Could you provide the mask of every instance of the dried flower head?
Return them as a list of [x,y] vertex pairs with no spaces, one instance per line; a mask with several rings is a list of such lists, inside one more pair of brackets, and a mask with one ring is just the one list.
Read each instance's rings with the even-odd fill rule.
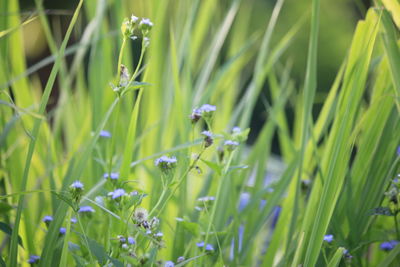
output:
[[139,207],[135,209],[134,214],[134,219],[138,224],[145,222],[143,221],[147,221],[148,215],[148,211],[146,209]]
[[206,148],[212,145],[213,143],[213,136],[211,132],[209,131],[204,131],[201,133],[204,137],[205,135],[204,140],[204,147]]

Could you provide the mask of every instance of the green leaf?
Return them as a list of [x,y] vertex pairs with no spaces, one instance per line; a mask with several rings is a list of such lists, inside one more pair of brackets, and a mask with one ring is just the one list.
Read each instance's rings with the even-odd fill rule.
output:
[[202,163],[203,162],[209,167],[213,170],[220,175],[222,174],[223,167],[218,164],[219,163],[209,161],[207,160],[201,159]]
[[[0,230],[6,234],[10,236],[12,235],[12,233],[13,229],[7,224],[3,222],[0,222]],[[18,234],[18,244],[22,247],[23,247],[22,240],[20,236]]]

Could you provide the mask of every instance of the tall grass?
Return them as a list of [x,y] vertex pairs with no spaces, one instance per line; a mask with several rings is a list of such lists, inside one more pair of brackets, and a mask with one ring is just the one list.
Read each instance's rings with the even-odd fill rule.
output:
[[[319,28],[320,0],[310,2],[310,10],[277,41],[274,30],[286,1],[278,0],[268,14],[262,29],[255,29],[247,22],[257,7],[254,1],[156,1],[138,1],[133,4],[122,1],[80,1],[71,15],[66,33],[51,24],[40,0],[35,1],[37,12],[27,19],[21,16],[17,0],[0,0],[3,12],[0,18],[0,176],[1,266],[25,266],[30,255],[39,255],[38,266],[150,266],[170,264],[193,266],[398,266],[400,249],[394,241],[399,241],[399,183],[394,179],[400,171],[398,147],[400,143],[400,60],[397,5],[389,1],[377,1],[357,25],[348,52],[319,112],[315,115],[315,94],[319,91],[317,72],[318,53],[329,53],[318,48],[318,34],[323,28]],[[41,24],[52,56],[27,68],[22,42],[24,25],[37,21]],[[291,62],[283,57],[290,49],[294,39],[304,32],[310,33],[303,87],[297,84],[291,73]],[[120,32],[121,24],[132,12],[140,18],[149,17],[154,24],[149,35],[149,46],[137,28],[135,34],[140,38],[133,40]],[[250,128],[252,118],[262,104],[267,117],[257,132]],[[43,89],[35,71],[47,64],[52,64],[52,70]],[[196,124],[190,120],[193,110],[205,104],[216,105],[216,111],[204,111]],[[116,89],[123,75],[121,63],[129,70],[131,82]],[[120,187],[127,193],[114,198],[108,194]],[[80,207],[89,205],[96,211],[90,214],[79,212]],[[176,157],[177,162],[166,163],[157,159],[163,156]],[[280,155],[272,154],[273,142],[278,142]],[[143,222],[139,214],[145,208],[150,217]],[[84,189],[70,187],[74,181],[82,181]],[[44,223],[42,219],[49,214],[54,220]],[[291,110],[295,112],[295,121],[289,119]],[[127,241],[128,235],[136,241],[134,245]],[[211,137],[201,133],[205,130],[212,131]],[[249,131],[254,140],[246,142]],[[77,43],[68,45],[71,36]],[[51,93],[57,86],[58,94]],[[109,178],[118,174],[118,180]]]

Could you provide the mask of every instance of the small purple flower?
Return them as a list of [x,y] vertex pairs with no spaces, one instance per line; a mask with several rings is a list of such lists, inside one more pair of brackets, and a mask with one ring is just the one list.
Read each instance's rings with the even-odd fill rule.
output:
[[323,239],[325,242],[330,243],[334,240],[334,236],[331,234],[327,235],[325,235]]
[[73,218],[72,217],[70,221],[72,222],[70,223],[76,224],[77,223],[77,219],[74,217]]
[[128,237],[128,239],[127,239],[129,244],[132,245],[134,245],[136,243],[134,238],[132,237]]
[[216,111],[216,106],[208,104],[205,104],[200,107],[200,111],[203,113],[210,113]]
[[164,265],[164,267],[174,267],[175,266],[174,262],[170,261],[166,261]]
[[126,238],[124,236],[120,235],[117,236],[117,237],[120,242],[121,243],[125,243],[126,242]]
[[163,233],[161,232],[157,232],[155,235],[155,237],[163,237]]
[[214,249],[212,245],[210,244],[206,244],[206,246],[203,240],[202,242],[200,242],[196,243],[196,246],[200,248],[203,248],[205,245],[205,250],[208,251],[213,251]]
[[241,132],[241,128],[237,126],[236,126],[232,128],[232,133],[237,134]]
[[80,213],[92,213],[96,211],[90,206],[81,206],[78,211]]
[[74,189],[76,189],[83,190],[84,186],[82,182],[81,184],[81,182],[77,180],[78,181],[73,182],[70,187]]
[[206,251],[214,251],[214,248],[211,244],[207,244],[205,248]]
[[397,149],[397,155],[400,156],[400,146],[398,146]]
[[110,178],[112,180],[117,180],[119,177],[119,173],[112,172],[110,173],[104,173],[103,176],[105,179]]
[[59,233],[62,235],[65,235],[66,231],[66,228],[62,227],[59,229]]
[[194,124],[198,121],[200,120],[202,113],[202,111],[200,109],[196,108],[194,110],[193,108],[192,114],[190,116],[191,122]]
[[167,172],[175,167],[177,163],[177,161],[176,157],[169,157],[164,155],[164,156],[161,157],[155,160],[155,165],[159,167],[163,172]]
[[393,240],[390,241],[381,243],[380,245],[380,249],[384,251],[390,251],[396,247],[399,243],[399,241]]
[[204,140],[204,144],[206,148],[212,145],[213,143],[213,136],[211,132],[209,131],[203,131],[201,134],[205,136]]
[[112,199],[120,198],[121,197],[125,195],[126,195],[126,193],[124,189],[117,189],[114,191],[109,193],[108,195],[111,196]]
[[111,138],[111,133],[109,131],[103,130],[101,131],[100,132],[99,136],[105,138]]
[[28,258],[28,263],[31,264],[39,263],[37,262],[40,260],[40,256],[34,255],[30,255],[29,260]]
[[185,257],[181,256],[179,258],[178,256],[177,263],[181,263],[181,262],[185,261]]
[[224,146],[226,147],[228,151],[232,151],[236,149],[237,146],[239,146],[239,143],[236,141],[231,140],[227,140],[224,142]]
[[45,217],[41,220],[45,223],[46,223],[46,224],[51,222],[52,220],[53,222],[53,217],[48,215],[47,216],[43,216]]

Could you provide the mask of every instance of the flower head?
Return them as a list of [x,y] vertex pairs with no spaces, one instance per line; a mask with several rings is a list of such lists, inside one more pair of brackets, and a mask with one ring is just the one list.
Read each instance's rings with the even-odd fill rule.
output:
[[132,245],[134,245],[136,243],[134,238],[132,237],[128,237],[128,239],[127,239],[129,244]]
[[236,149],[237,146],[239,146],[239,143],[236,141],[231,140],[227,140],[224,142],[224,146],[226,147],[228,151],[232,151]]
[[144,223],[142,222],[147,221],[148,215],[148,211],[146,209],[139,207],[135,209],[134,213],[134,217],[135,221],[139,223]]
[[216,111],[216,106],[208,104],[205,104],[200,107],[200,112],[201,110],[202,114],[207,113],[211,113],[215,111]]
[[179,258],[178,256],[177,263],[181,263],[181,262],[185,261],[185,257],[181,256]]
[[170,261],[166,261],[164,265],[164,267],[174,267],[175,266],[174,262]]
[[119,177],[119,173],[112,172],[110,173],[104,173],[103,176],[105,179],[110,178],[112,180],[117,180]]
[[59,229],[59,233],[62,235],[65,235],[66,231],[66,228],[62,227]]
[[111,138],[111,133],[109,131],[105,130],[101,130],[99,136],[105,138]]
[[44,223],[51,223],[49,222],[53,221],[53,217],[49,215],[45,216],[44,217],[42,220]]
[[325,242],[330,243],[334,240],[334,238],[332,234],[328,234],[330,235],[325,235],[323,239]]
[[151,19],[146,18],[142,18],[142,19],[139,24],[139,28],[145,36],[146,35],[147,35],[150,30],[152,29],[153,25],[153,23],[149,20]]
[[192,124],[194,124],[201,119],[202,111],[200,109],[196,108],[194,110],[193,108],[192,115],[191,113],[190,117]]
[[164,156],[161,157],[155,160],[155,165],[159,167],[163,172],[167,172],[171,170],[176,167],[177,161],[176,157],[169,157],[164,155]]
[[90,206],[81,206],[78,211],[80,213],[93,213],[96,211]]
[[380,245],[380,249],[384,251],[390,251],[396,247],[399,243],[399,241],[393,240],[390,241],[381,243]]
[[124,189],[116,189],[115,191],[111,192],[110,191],[108,195],[111,196],[112,199],[116,199],[121,197],[127,195]]
[[83,190],[84,186],[82,182],[81,184],[81,182],[77,180],[77,181],[74,182],[69,186],[74,189]]
[[202,242],[196,243],[196,246],[200,248],[203,248],[205,245],[205,250],[208,251],[214,251],[214,249],[212,245],[210,244],[205,244],[205,243],[203,240]]
[[207,202],[214,201],[215,199],[215,197],[213,196],[203,196],[205,197],[201,197],[197,199],[198,201],[203,202]]
[[204,144],[205,148],[206,148],[212,145],[213,143],[213,136],[211,132],[209,131],[203,131],[201,134],[206,137],[204,139]]
[[28,263],[30,264],[34,264],[39,262],[40,258],[40,256],[36,255],[30,255],[29,260],[28,258]]

